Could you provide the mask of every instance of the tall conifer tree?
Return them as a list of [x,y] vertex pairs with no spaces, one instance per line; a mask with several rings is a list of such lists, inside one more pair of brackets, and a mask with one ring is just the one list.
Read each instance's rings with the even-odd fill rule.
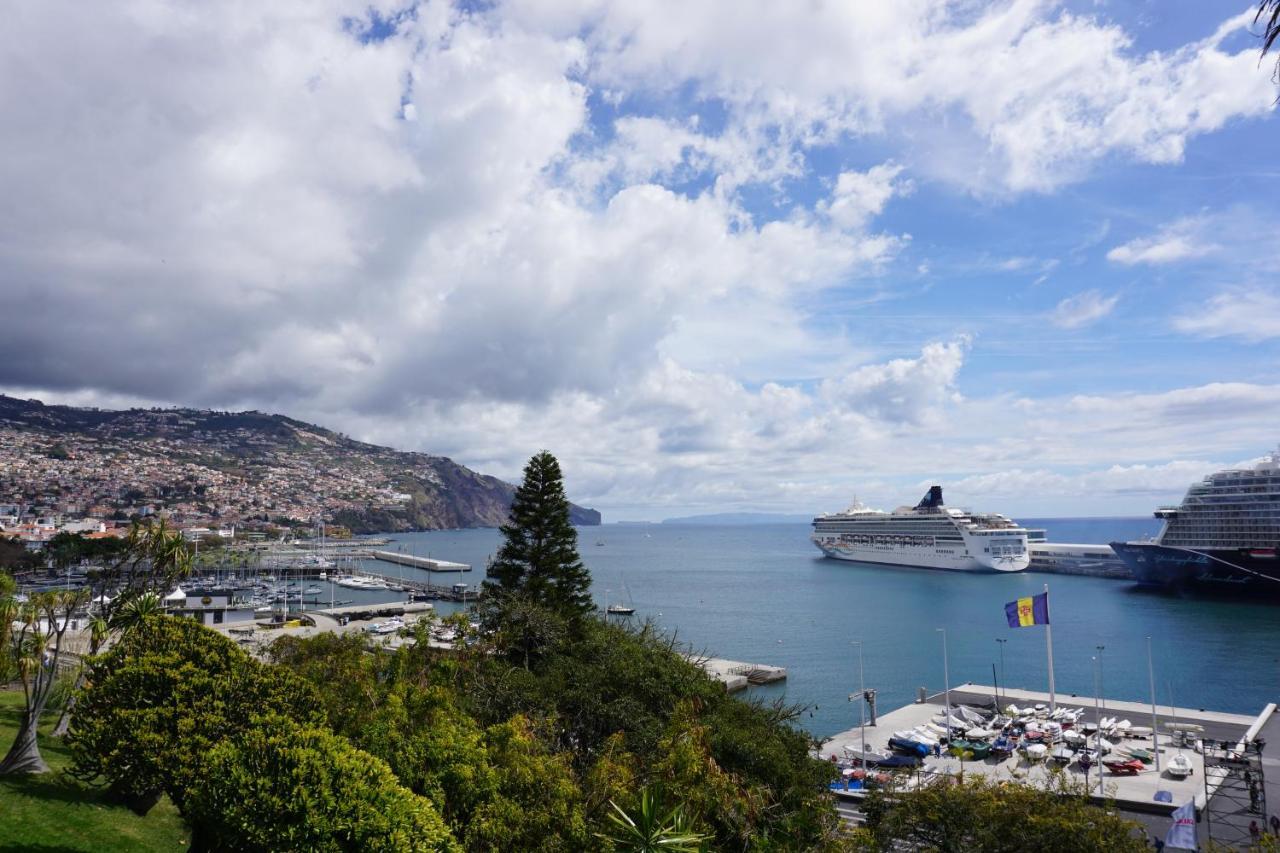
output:
[[560,465],[551,453],[543,450],[531,458],[524,470],[523,481],[515,493],[508,523],[501,528],[504,542],[488,571],[488,578],[485,583],[490,593],[519,593],[536,603],[569,616],[584,615],[594,609],[589,593],[591,575],[583,564],[577,550],[577,534],[570,521],[570,507],[564,490]]

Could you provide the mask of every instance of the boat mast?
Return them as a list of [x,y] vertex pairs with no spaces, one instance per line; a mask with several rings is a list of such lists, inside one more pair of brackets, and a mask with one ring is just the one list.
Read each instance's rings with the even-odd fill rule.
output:
[[[1095,717],[1097,724],[1095,732],[1095,755],[1098,772],[1098,784],[1100,793],[1103,787],[1102,772],[1102,742],[1103,738],[1099,702],[1099,691],[1098,660],[1096,656],[1092,658],[1094,666]],[[1086,739],[1086,750],[1088,744]]]
[[951,708],[949,686],[949,666],[946,633],[945,628],[940,627],[936,629],[942,635],[944,674],[944,689],[946,713],[947,718],[946,723],[948,744],[950,744],[951,736]]
[[1050,709],[1051,713],[1056,710],[1056,701],[1051,624],[1049,617],[1048,595],[1049,589],[1048,584],[1044,585],[1046,617],[1046,635],[1049,691],[1050,697]]
[[1152,649],[1151,636],[1147,637],[1148,664],[1152,715],[1152,751],[1155,757],[1155,766],[1158,776],[1160,769],[1160,756],[1158,744],[1158,727],[1156,697],[1152,658]]

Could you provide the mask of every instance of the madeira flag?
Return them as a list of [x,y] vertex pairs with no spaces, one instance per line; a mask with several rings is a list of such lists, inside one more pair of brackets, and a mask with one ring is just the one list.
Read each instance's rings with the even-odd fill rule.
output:
[[1006,604],[1005,609],[1009,626],[1014,628],[1028,626],[1049,624],[1048,593],[1046,592],[1035,596],[1022,598]]

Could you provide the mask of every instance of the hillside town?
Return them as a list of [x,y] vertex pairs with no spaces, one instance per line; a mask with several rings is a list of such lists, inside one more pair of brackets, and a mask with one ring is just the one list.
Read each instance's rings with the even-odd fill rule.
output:
[[[322,515],[371,507],[399,509],[413,498],[389,484],[389,474],[374,465],[318,466],[312,453],[268,446],[250,430],[240,429],[217,435],[196,431],[191,436],[165,435],[168,418],[155,418],[158,434],[139,439],[120,434],[58,436],[0,427],[0,529],[27,542],[42,543],[61,531],[107,536],[136,517],[162,516],[181,528],[206,528],[227,536],[233,527],[258,529],[309,524]],[[251,462],[255,477],[217,464],[210,455],[256,445],[261,453]]]
[[[355,441],[335,432],[287,418],[255,412],[232,413],[189,409],[138,409],[115,411],[54,406],[0,396],[0,535],[17,538],[36,548],[62,530],[93,536],[113,536],[134,520],[157,517],[194,535],[275,535],[286,530],[308,530],[321,519],[357,532],[495,526],[505,521],[513,487],[440,456],[400,451]],[[577,523],[599,523],[598,513],[574,507]]]

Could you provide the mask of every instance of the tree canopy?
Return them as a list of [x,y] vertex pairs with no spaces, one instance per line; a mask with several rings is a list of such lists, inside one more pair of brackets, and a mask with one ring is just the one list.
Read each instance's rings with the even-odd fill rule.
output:
[[590,593],[590,575],[577,552],[577,533],[571,523],[570,505],[565,493],[560,465],[552,454],[544,450],[532,457],[524,469],[523,480],[514,495],[509,520],[501,529],[503,543],[489,568],[486,589],[493,594],[520,595],[536,604],[572,618],[586,614],[593,609]]
[[1138,825],[1090,803],[1085,787],[1059,773],[1055,785],[1047,789],[971,775],[958,781],[945,777],[910,791],[880,790],[866,800],[867,830],[860,834],[861,848],[870,851],[892,851],[903,847],[940,853],[1019,853],[1030,850],[1050,850],[1060,853],[1134,853],[1148,849]]
[[404,786],[433,801],[465,849],[491,851],[608,849],[619,828],[610,818],[620,810],[638,820],[645,816],[641,790],[660,785],[664,815],[676,803],[683,804],[681,833],[709,834],[711,849],[809,850],[827,843],[836,833],[836,820],[825,788],[832,768],[810,757],[811,739],[792,725],[794,709],[733,698],[651,627],[626,628],[586,618],[573,632],[557,632],[531,657],[504,639],[507,627],[450,651],[419,646],[366,651],[361,639],[322,637],[281,640],[271,650],[277,664],[324,688],[321,695],[331,724],[357,747],[385,760]]
[[202,759],[203,770],[188,801],[188,815],[206,849],[233,851],[363,851],[387,853],[461,850],[431,802],[405,789],[383,761],[352,746],[349,741],[324,728],[303,726],[286,717],[266,717],[236,736],[223,739]]
[[107,652],[91,661],[88,673],[89,688],[81,697],[66,740],[73,754],[73,774],[86,781],[105,782],[117,796],[143,812],[164,792],[185,813],[192,787],[202,777],[204,755],[223,739],[247,730],[258,715],[281,714],[307,724],[323,723],[324,716],[311,685],[289,673],[254,660],[231,640],[190,620],[167,616],[151,616],[125,635]]

